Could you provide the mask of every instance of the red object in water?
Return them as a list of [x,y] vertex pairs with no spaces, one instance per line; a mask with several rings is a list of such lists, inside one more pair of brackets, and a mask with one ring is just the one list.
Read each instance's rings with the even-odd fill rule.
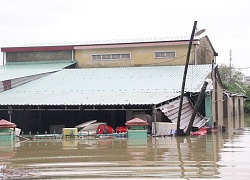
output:
[[104,134],[105,126],[104,124],[100,124],[97,128],[97,134]]
[[3,119],[1,120],[0,121],[0,128],[15,128],[17,125],[16,124]]
[[126,126],[148,126],[149,124],[145,121],[139,118],[135,118],[131,120],[130,120],[125,123]]
[[210,132],[210,135],[212,133],[217,131],[212,128],[208,127],[204,127],[202,128],[201,128],[197,131],[191,133],[191,135],[196,136],[209,134],[208,132]]
[[116,129],[116,133],[123,133],[127,132],[127,130],[126,126],[118,126]]
[[114,132],[113,128],[109,126],[104,124],[100,124],[97,129],[97,134],[112,134]]
[[106,125],[107,133],[107,134],[111,134],[114,133],[114,129],[110,126]]

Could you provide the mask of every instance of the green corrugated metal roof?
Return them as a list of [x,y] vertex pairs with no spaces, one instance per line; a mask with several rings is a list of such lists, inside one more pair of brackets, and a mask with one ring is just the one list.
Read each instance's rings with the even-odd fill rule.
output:
[[31,76],[40,74],[45,73],[57,71],[62,69],[66,67],[76,63],[76,61],[68,60],[59,60],[55,61],[44,61],[24,62],[9,62],[4,65],[1,65],[0,68],[0,81],[2,81],[14,79],[18,78]]
[[[134,67],[112,68],[100,68],[78,69],[64,69],[60,71],[9,90],[4,92],[0,93],[1,105],[85,105],[114,105],[118,104],[122,105],[131,104],[157,104],[179,96],[183,77],[184,66],[156,66],[152,67]],[[199,92],[206,78],[212,70],[212,65],[189,65],[185,91],[194,92]]]

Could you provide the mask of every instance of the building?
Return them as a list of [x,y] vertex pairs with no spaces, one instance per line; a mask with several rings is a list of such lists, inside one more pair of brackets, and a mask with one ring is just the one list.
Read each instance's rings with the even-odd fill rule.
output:
[[[189,42],[189,38],[185,37],[179,38],[171,38],[156,38],[148,39],[126,40],[101,41],[68,43],[60,44],[33,44],[23,47],[5,47],[1,49],[4,54],[4,62],[27,62],[42,61],[65,60],[77,60],[77,68],[89,68],[112,67],[156,66],[181,65],[185,64],[186,60],[186,53]],[[193,52],[191,53],[190,64],[196,65],[197,64],[212,64],[218,54],[215,51],[207,35],[205,37],[193,39]]]
[[[126,121],[136,117],[146,120],[150,123],[158,121],[175,121],[160,110],[164,105],[173,103],[177,105],[174,109],[178,109],[178,105],[186,55],[189,39],[185,38],[156,38],[152,39],[90,42],[33,45],[22,47],[5,47],[1,49],[4,54],[4,64],[0,69],[2,86],[0,96],[0,111],[3,118],[12,120],[26,131],[48,131],[50,125],[59,125],[63,124],[67,127],[71,127],[89,120],[104,121],[114,127],[124,125]],[[188,107],[188,116],[192,115],[194,103],[206,78],[213,80],[207,88],[206,95],[196,117],[201,119],[197,125],[199,127],[207,123],[215,122],[219,125],[225,125],[223,118],[232,112],[236,117],[243,116],[243,96],[227,94],[220,82],[217,68],[215,64],[217,55],[208,37],[207,36],[194,39],[188,72],[185,93],[188,98],[182,112],[184,114],[184,108]],[[233,99],[233,101],[228,100],[226,105],[224,98]],[[244,123],[233,124],[235,128]],[[182,123],[182,128],[185,129],[187,123]],[[182,121],[188,117],[182,115]]]

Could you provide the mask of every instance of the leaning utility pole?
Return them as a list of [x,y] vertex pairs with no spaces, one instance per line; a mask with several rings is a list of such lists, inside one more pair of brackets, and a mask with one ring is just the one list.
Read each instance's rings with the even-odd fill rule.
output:
[[205,81],[202,88],[200,92],[197,100],[195,104],[194,110],[192,114],[191,118],[189,122],[188,128],[186,132],[186,135],[189,136],[192,129],[193,123],[195,119],[195,117],[197,113],[199,108],[205,92],[208,82],[209,81]]
[[196,20],[194,23],[192,32],[189,43],[188,50],[187,54],[185,67],[183,77],[181,93],[180,98],[179,107],[177,123],[177,130],[176,134],[177,136],[181,136],[185,134],[184,133],[183,130],[180,129],[180,125],[181,115],[183,100],[185,85],[187,72],[188,68],[189,61],[191,49],[192,44],[195,33],[197,22]]

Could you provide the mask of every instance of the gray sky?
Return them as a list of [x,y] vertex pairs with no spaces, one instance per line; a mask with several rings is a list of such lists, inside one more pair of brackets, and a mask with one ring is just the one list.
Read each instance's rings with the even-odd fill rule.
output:
[[[215,49],[220,54],[217,58],[217,64],[225,63],[229,66],[229,51],[232,50],[232,64],[237,68],[248,68],[241,71],[246,75],[250,75],[250,61],[248,52],[250,39],[250,0],[175,0],[173,1],[167,0],[86,0],[0,0],[1,5],[0,16],[0,47],[11,47],[24,45],[34,43],[44,43],[99,40],[129,39],[179,36],[190,36],[193,26],[194,21],[198,21],[198,28],[206,28],[204,35],[208,35]],[[2,64],[2,52],[1,54],[0,64]]]

